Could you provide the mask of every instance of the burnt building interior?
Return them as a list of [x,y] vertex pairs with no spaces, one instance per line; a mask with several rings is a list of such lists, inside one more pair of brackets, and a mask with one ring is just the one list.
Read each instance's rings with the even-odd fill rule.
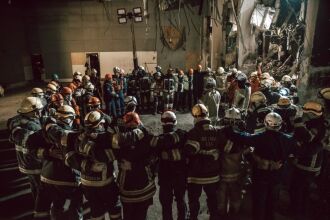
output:
[[[0,219],[104,219],[169,220],[173,219],[294,220],[317,219],[326,220],[330,217],[330,1],[326,0],[5,0],[0,2],[1,25],[0,44],[0,172],[1,181],[0,204]],[[56,181],[48,176],[59,171],[59,179],[66,172],[57,167],[62,167],[75,178],[75,182]],[[261,143],[270,150],[259,149]]]

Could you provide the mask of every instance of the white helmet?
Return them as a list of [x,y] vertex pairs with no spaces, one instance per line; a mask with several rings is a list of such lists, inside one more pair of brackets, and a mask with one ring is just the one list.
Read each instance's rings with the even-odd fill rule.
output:
[[212,89],[216,87],[216,82],[214,78],[209,77],[207,80],[205,88],[208,89]]
[[210,73],[212,72],[212,69],[209,67],[207,67],[206,70],[209,74]]
[[57,91],[57,87],[53,84],[49,84],[51,83],[47,84],[46,91],[53,92],[51,93],[56,93]]
[[160,67],[162,66],[157,65],[155,68],[157,72],[160,72],[162,68]]
[[238,72],[239,71],[235,68],[233,68],[232,67],[231,72],[237,74]]
[[82,81],[86,83],[89,82],[90,82],[90,77],[87,75],[85,75],[82,77]]
[[17,112],[21,114],[23,114],[31,112],[38,110],[40,110],[44,107],[40,98],[36,97],[26,97],[21,103],[20,107]]
[[57,110],[55,114],[55,118],[61,122],[62,122],[68,125],[71,125],[76,115],[75,111],[71,106],[67,105],[61,105]]
[[269,80],[265,79],[263,80],[261,80],[260,85],[261,90],[262,89],[266,88],[270,88],[271,86],[271,82]]
[[267,98],[266,97],[262,92],[258,91],[256,92],[254,92],[251,96],[250,101],[251,103],[255,103],[258,107],[259,104],[265,104],[267,102]]
[[124,100],[124,102],[126,106],[131,105],[132,105],[136,106],[137,104],[137,99],[133,96],[126,96]]
[[80,76],[82,76],[82,73],[78,71],[75,71],[73,74],[73,78],[74,78],[79,75]]
[[116,66],[113,68],[113,73],[115,74],[120,73],[120,68]]
[[74,75],[74,80],[81,82],[82,82],[82,76],[80,75],[76,75],[75,77]]
[[105,121],[101,113],[97,111],[93,111],[89,112],[85,117],[84,120],[84,124],[85,126],[90,128],[94,128],[101,124],[101,123],[105,123]]
[[270,77],[270,74],[268,72],[264,72],[263,74],[262,72],[261,78],[262,80],[267,79],[271,78]]
[[264,122],[266,129],[270,130],[274,130],[277,131],[281,129],[282,122],[282,118],[281,117],[278,113],[272,112],[271,112],[267,114],[264,120]]
[[161,119],[161,121],[163,125],[176,125],[177,123],[177,119],[175,113],[171,111],[166,111],[162,114]]
[[196,118],[200,117],[204,118],[208,117],[208,113],[209,115],[207,107],[203,104],[197,104],[193,106],[192,111],[192,116]]
[[217,71],[218,75],[219,73],[220,75],[225,74],[225,71],[223,67],[219,67]]
[[96,74],[97,74],[97,70],[94,68],[92,68],[91,73]]
[[255,71],[250,74],[250,78],[254,77],[258,77],[258,75],[257,71]]
[[239,110],[240,109],[238,109],[234,107],[231,108],[226,110],[225,113],[225,118],[228,119],[241,120],[241,114]]
[[139,69],[145,71],[145,70],[144,66],[140,65],[142,66],[139,66]]
[[92,92],[94,91],[95,87],[92,83],[88,83],[85,87],[86,90]]
[[292,82],[292,78],[288,75],[284,75],[281,80],[283,83],[288,83]]
[[31,90],[31,95],[35,96],[36,97],[42,97],[44,95],[44,91],[40,88],[36,88],[38,87],[34,88]]

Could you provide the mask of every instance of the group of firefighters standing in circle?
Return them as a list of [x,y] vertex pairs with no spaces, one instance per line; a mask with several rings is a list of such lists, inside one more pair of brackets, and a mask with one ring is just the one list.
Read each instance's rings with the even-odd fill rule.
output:
[[[199,197],[204,189],[210,220],[221,219],[227,216],[231,219],[238,219],[242,198],[242,184],[248,182],[251,186],[253,220],[274,220],[274,208],[279,188],[289,190],[292,215],[300,220],[305,218],[309,195],[308,191],[311,183],[318,182],[321,199],[328,207],[330,163],[328,159],[330,150],[328,121],[330,101],[330,88],[320,89],[318,101],[309,101],[300,106],[294,79],[286,74],[278,82],[258,64],[255,71],[247,75],[236,69],[231,69],[227,72],[221,67],[215,72],[208,68],[203,72],[201,64],[195,70],[189,69],[186,74],[181,70],[168,69],[164,75],[159,65],[152,76],[141,66],[127,77],[121,68],[115,67],[112,74],[105,74],[103,85],[95,69],[88,76],[75,72],[71,83],[63,87],[55,73],[45,89],[34,88],[29,96],[23,100],[16,116],[8,120],[11,142],[15,144],[20,172],[28,176],[35,204],[34,219],[82,219],[83,194],[89,203],[91,219],[104,219],[107,212],[111,219],[144,220],[156,192],[155,177],[158,176],[159,198],[162,208],[162,220],[173,220],[172,204],[175,197],[178,219],[198,220],[200,205]],[[144,127],[137,112],[148,112],[156,114],[161,112],[162,134],[153,134]],[[187,131],[177,128],[176,111],[192,110],[193,128]],[[70,200],[69,209],[64,211],[65,200]],[[187,191],[188,202],[184,199]]]

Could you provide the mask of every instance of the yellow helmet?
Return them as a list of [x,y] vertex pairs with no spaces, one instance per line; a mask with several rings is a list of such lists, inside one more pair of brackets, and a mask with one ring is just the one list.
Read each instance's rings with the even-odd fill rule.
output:
[[254,92],[251,96],[250,101],[251,103],[262,104],[266,103],[267,99],[264,94],[260,91],[256,91],[258,92]]
[[278,101],[277,104],[279,107],[285,107],[283,108],[288,107],[291,105],[291,102],[289,98],[285,96],[281,96]]
[[196,118],[199,117],[208,117],[208,111],[207,107],[203,104],[197,104],[193,106],[192,111],[192,116]]
[[330,88],[323,88],[323,89],[319,91],[319,96],[324,99],[326,100],[330,100]]
[[311,113],[317,116],[321,116],[323,113],[323,109],[322,105],[318,103],[313,101],[308,101],[310,102],[306,102],[303,107],[303,112],[306,113]]

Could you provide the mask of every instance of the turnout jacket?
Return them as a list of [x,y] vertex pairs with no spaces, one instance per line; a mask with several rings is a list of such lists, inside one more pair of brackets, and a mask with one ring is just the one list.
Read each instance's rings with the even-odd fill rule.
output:
[[[125,145],[120,145],[120,148],[118,154],[119,169],[118,180],[119,187],[121,198],[122,203],[138,203],[152,200],[153,196],[156,192],[156,188],[153,177],[150,167],[150,150],[151,150],[149,145],[150,141],[150,137],[147,133],[145,129],[141,127],[144,131],[147,136],[139,140],[129,144]],[[127,131],[131,131],[134,129],[127,129]]]
[[[73,144],[69,142],[71,142],[76,138],[70,138],[71,135],[77,136],[78,133],[74,131],[69,127],[62,125],[57,124],[55,119],[49,118],[44,127],[42,131],[35,137],[35,141],[40,144],[37,153],[38,157],[44,158],[42,170],[41,175],[41,181],[49,184],[65,186],[78,186],[76,179],[76,175],[71,168],[65,165],[64,160],[64,153],[67,146]],[[52,152],[57,152],[56,156],[52,156]]]
[[39,120],[35,118],[30,118],[22,115],[18,115],[8,120],[7,126],[11,133],[10,134],[9,141],[15,144],[15,148],[18,162],[18,167],[21,173],[28,174],[40,174],[41,172],[42,162],[38,158],[34,156],[32,146],[27,144],[28,141],[32,134],[33,134],[42,128]]
[[129,144],[133,141],[143,138],[143,133],[138,129],[128,132],[119,134],[115,134],[104,131],[87,131],[79,134],[78,139],[74,136],[68,136],[72,139],[71,143],[75,142],[73,146],[69,146],[65,158],[65,164],[76,170],[81,171],[81,183],[86,186],[93,187],[101,187],[109,184],[115,180],[113,175],[114,169],[113,163],[116,159],[116,151],[119,147],[118,144],[123,144],[121,145]]
[[188,173],[187,182],[197,184],[208,184],[215,183],[219,181],[219,163],[218,156],[219,158],[220,149],[222,150],[225,145],[225,138],[221,130],[214,127],[210,124],[212,122],[208,119],[203,119],[195,124],[194,128],[189,131],[187,135],[187,141],[184,147],[184,151],[188,158]]
[[260,133],[265,131],[265,129],[264,120],[267,114],[271,112],[271,108],[270,110],[266,105],[260,105],[253,111],[248,111],[247,120],[247,131],[250,133],[255,134]]
[[170,182],[176,178],[186,178],[186,159],[183,153],[183,148],[186,141],[187,132],[181,129],[177,129],[169,132],[166,132],[158,136],[153,136],[150,142],[150,145],[153,149],[154,153],[156,154],[159,159],[159,184],[162,184],[164,182]]
[[226,132],[229,138],[243,144],[254,147],[254,152],[252,153],[253,163],[253,176],[255,179],[270,182],[275,182],[279,181],[283,165],[286,161],[289,155],[294,152],[295,145],[293,137],[277,131],[267,130],[261,133],[252,135],[248,133],[244,132]]
[[[306,122],[295,123],[294,136],[297,141],[297,148],[296,148],[294,164],[296,168],[308,172],[312,172],[318,175],[321,169],[323,150],[323,144],[322,142],[325,136],[326,128],[326,124],[323,117],[317,119],[313,119]],[[300,118],[296,120],[301,120]]]

